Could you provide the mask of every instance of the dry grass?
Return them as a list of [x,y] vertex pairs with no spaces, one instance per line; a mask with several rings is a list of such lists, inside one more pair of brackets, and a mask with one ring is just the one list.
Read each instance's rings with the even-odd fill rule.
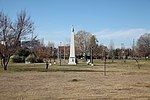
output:
[[[138,69],[135,62],[131,61],[127,61],[126,63],[122,63],[121,61],[117,61],[114,63],[109,63],[107,66],[107,74],[108,75],[104,76],[103,69],[103,63],[101,62],[97,63],[94,67],[87,66],[83,64],[79,64],[78,66],[52,66],[47,71],[43,68],[44,64],[38,64],[25,66],[24,64],[11,64],[10,68],[10,71],[6,72],[1,69],[0,74],[0,100],[102,100],[138,100],[150,100],[150,61],[139,61],[141,69]],[[26,69],[31,69],[29,70],[25,70]],[[24,69],[24,70],[20,70],[20,69]]]

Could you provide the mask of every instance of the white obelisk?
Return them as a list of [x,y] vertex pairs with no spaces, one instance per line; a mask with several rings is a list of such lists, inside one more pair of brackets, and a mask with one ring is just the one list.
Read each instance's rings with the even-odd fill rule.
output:
[[72,65],[76,65],[75,51],[74,38],[74,27],[72,25],[71,32],[71,37],[70,48],[70,52],[69,63],[67,64]]

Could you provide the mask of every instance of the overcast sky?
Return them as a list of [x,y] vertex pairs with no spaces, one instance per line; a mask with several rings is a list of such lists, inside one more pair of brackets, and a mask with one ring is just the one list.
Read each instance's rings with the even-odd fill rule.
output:
[[71,25],[75,25],[75,32],[82,30],[89,32],[95,35],[99,41],[99,44],[103,44],[108,46],[110,44],[110,40],[114,42],[115,47],[120,47],[122,42],[123,44],[124,42],[125,47],[131,47],[133,39],[137,40],[136,39],[140,36],[145,33],[150,32],[150,0],[0,0],[0,10],[1,10],[6,14],[14,21],[18,12],[22,10],[26,10],[27,14],[30,15],[35,24],[35,32],[38,36],[40,38],[44,38],[45,43],[49,42],[47,41],[52,41],[57,43],[62,42],[69,42],[70,36]]

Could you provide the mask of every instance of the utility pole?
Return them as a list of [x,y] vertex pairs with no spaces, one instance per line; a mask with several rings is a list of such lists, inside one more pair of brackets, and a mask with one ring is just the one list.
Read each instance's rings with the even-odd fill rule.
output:
[[59,64],[60,57],[60,53],[59,42],[58,44],[57,55],[57,60]]
[[132,51],[132,55],[133,59],[135,55],[135,49],[134,51],[135,47],[135,40],[133,38],[133,44]]
[[105,47],[103,47],[103,51],[104,61],[104,74],[106,77],[106,51]]
[[56,53],[56,48],[54,46],[53,52],[54,64],[55,65],[56,64],[55,59],[55,57],[57,57],[55,53]]
[[90,56],[91,54],[91,66],[93,66],[93,46],[90,51],[91,52]]
[[125,48],[124,43],[121,43],[121,51],[122,59],[125,63],[126,62],[125,59]]
[[59,56],[60,63],[60,67],[61,65],[61,41],[60,43],[59,54],[60,58]]
[[66,46],[64,41],[64,63],[65,61],[65,54],[66,56],[65,50],[66,52],[65,48]]

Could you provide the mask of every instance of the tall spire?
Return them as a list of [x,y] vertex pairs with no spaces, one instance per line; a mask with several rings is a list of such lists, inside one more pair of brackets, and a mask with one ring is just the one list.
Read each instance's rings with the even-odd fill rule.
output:
[[71,32],[74,32],[74,26],[72,24]]
[[67,64],[72,65],[76,65],[75,51],[74,38],[74,26],[72,24],[71,31],[71,39],[70,46],[70,50],[69,63]]

